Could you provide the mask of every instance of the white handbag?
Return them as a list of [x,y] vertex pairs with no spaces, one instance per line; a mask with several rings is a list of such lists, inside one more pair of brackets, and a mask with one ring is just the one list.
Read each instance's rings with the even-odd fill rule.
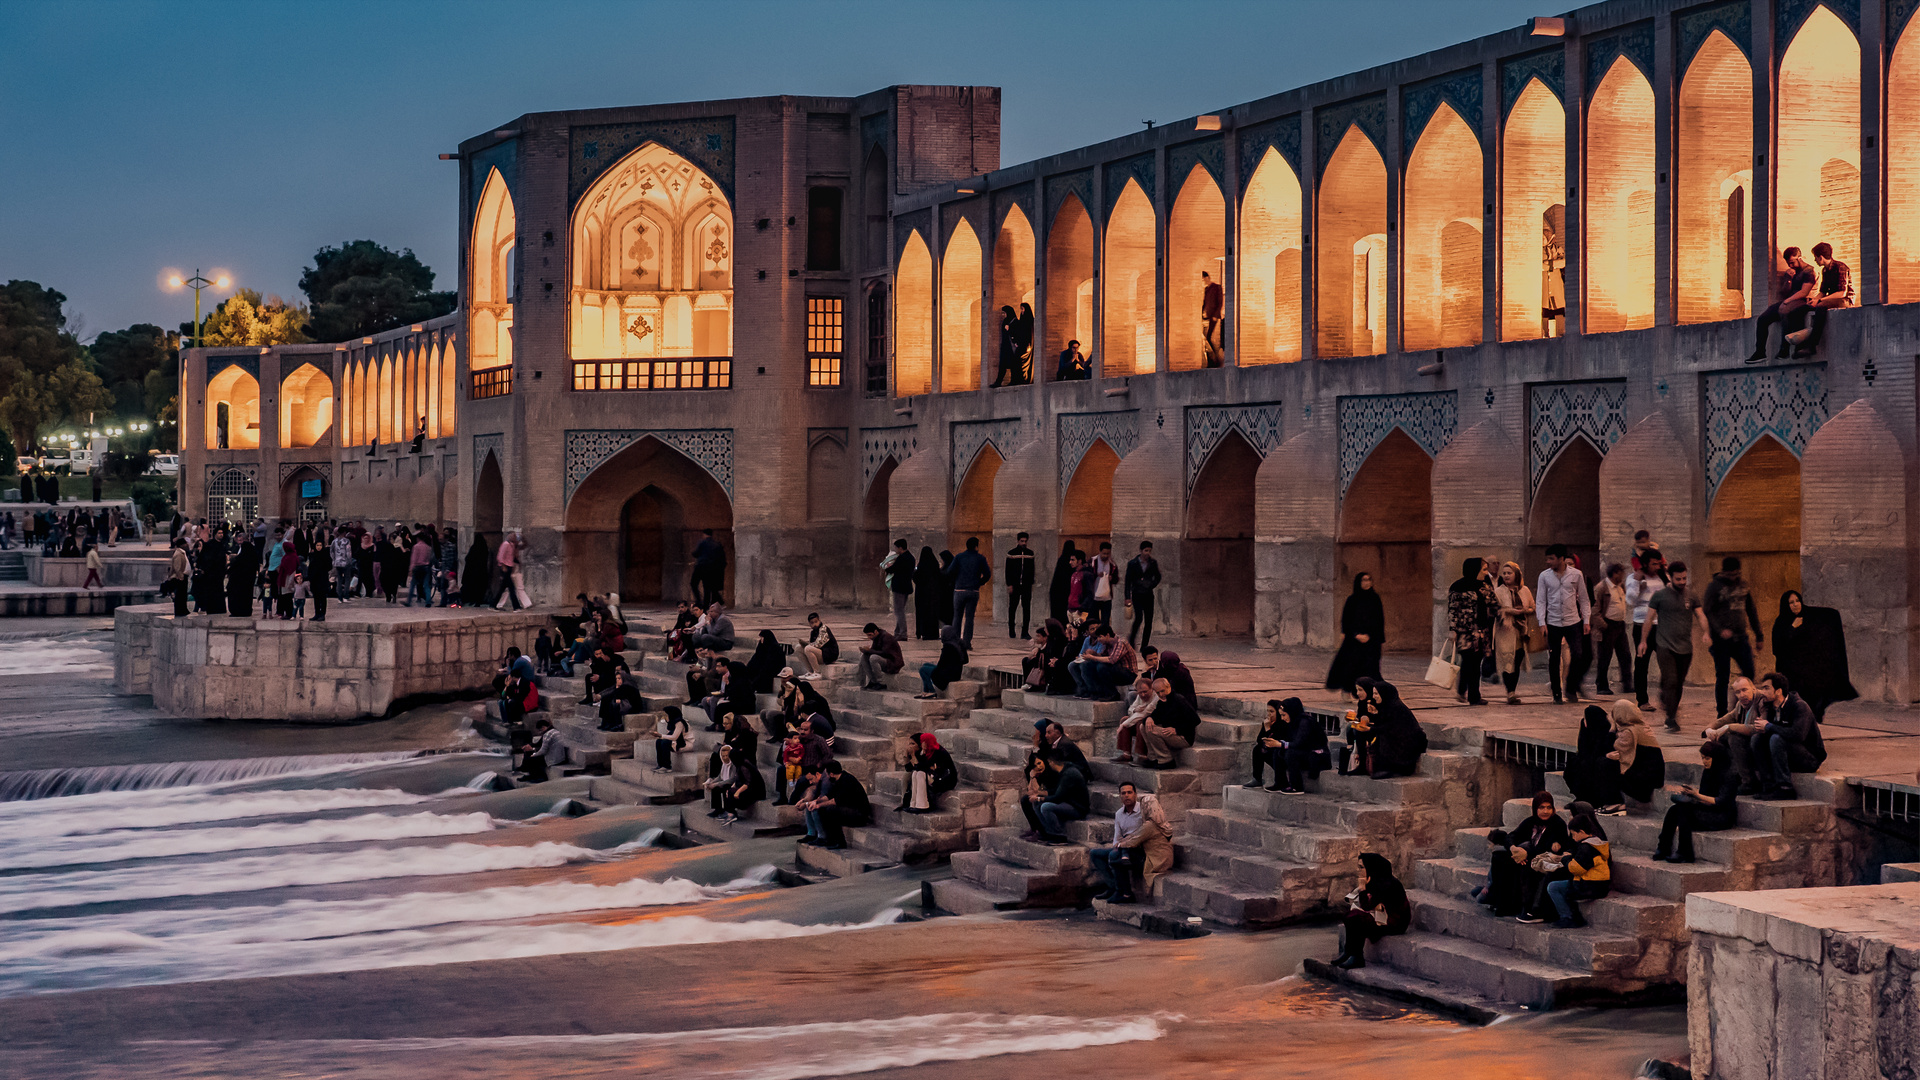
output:
[[[1454,638],[1450,633],[1439,655],[1433,656],[1425,676],[1425,682],[1447,689],[1453,689],[1457,684],[1460,667],[1457,661],[1457,652]],[[1450,654],[1454,659],[1448,660]]]

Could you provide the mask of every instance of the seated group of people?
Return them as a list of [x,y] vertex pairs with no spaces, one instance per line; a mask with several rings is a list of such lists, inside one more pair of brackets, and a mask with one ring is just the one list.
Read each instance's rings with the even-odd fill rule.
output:
[[1133,683],[1144,666],[1149,671],[1154,670],[1156,653],[1150,648],[1137,654],[1127,640],[1120,638],[1110,624],[1089,621],[1084,636],[1079,627],[1050,618],[1033,632],[1031,650],[1022,661],[1025,688],[1052,696],[1072,695],[1081,699],[1112,701],[1121,699],[1120,689]]
[[1428,749],[1428,738],[1411,710],[1401,699],[1396,686],[1381,679],[1362,677],[1356,680],[1354,708],[1347,712],[1346,746],[1341,749],[1337,771],[1342,775],[1360,775],[1382,780],[1415,775],[1420,758]]
[[1524,923],[1542,923],[1554,918],[1556,928],[1572,928],[1586,925],[1576,902],[1604,898],[1611,888],[1610,843],[1591,805],[1581,800],[1569,804],[1570,817],[1562,819],[1549,792],[1535,793],[1527,820],[1512,830],[1493,830],[1487,839],[1494,848],[1487,884],[1470,891],[1470,897],[1499,917],[1513,917]]

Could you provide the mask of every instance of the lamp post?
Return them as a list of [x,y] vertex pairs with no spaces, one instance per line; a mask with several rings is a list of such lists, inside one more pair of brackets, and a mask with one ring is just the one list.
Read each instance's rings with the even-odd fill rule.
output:
[[[163,271],[162,282],[167,291],[177,291],[183,288],[193,288],[195,299],[195,309],[193,341],[194,348],[203,345],[203,325],[201,315],[201,291],[208,288],[224,291],[232,286],[231,276],[216,269],[214,280],[207,280],[197,267],[190,278],[185,278],[177,271],[169,270]],[[176,399],[183,410],[186,397],[186,366],[183,358],[179,370],[180,381]],[[180,502],[184,495],[184,470],[176,476],[175,503]]]

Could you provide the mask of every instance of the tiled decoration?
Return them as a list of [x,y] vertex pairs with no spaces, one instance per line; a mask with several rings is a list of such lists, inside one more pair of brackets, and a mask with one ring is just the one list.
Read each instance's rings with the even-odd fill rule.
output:
[[1537,385],[1530,388],[1530,492],[1537,492],[1545,473],[1559,454],[1574,438],[1583,436],[1604,456],[1626,431],[1625,407],[1626,385],[1624,381],[1596,381]]
[[1296,114],[1240,129],[1238,142],[1240,153],[1239,180],[1243,193],[1268,148],[1276,150],[1293,170],[1296,176],[1301,175],[1301,117]]
[[861,430],[862,491],[866,491],[888,458],[894,459],[896,464],[903,463],[917,451],[917,425],[904,425],[885,428],[866,428]]
[[476,465],[476,474],[488,452],[492,452],[503,473],[507,463],[504,449],[505,439],[503,434],[496,433],[475,436],[473,440],[473,454]]
[[1886,16],[1886,41],[1890,49],[1900,38],[1916,10],[1920,10],[1920,0],[1889,0]]
[[1678,42],[1678,70],[1684,73],[1701,46],[1714,30],[1720,30],[1744,54],[1751,57],[1751,4],[1746,0],[1730,0],[1724,3],[1683,13],[1678,17],[1676,23]]
[[1121,458],[1125,458],[1139,442],[1138,410],[1057,415],[1057,445],[1058,481],[1061,492],[1066,489],[1084,456],[1096,440],[1103,441]]
[[1185,492],[1191,498],[1194,482],[1222,438],[1236,430],[1263,458],[1282,442],[1283,406],[1280,401],[1236,406],[1194,406],[1185,409]]
[[299,463],[280,463],[279,468],[279,482],[284,485],[287,480],[295,473],[303,469],[309,469],[325,480],[329,488],[332,486],[333,468],[332,463]]
[[1133,179],[1138,183],[1150,204],[1157,206],[1156,197],[1155,155],[1150,152],[1116,162],[1109,163],[1104,166],[1103,210],[1102,224],[1109,218],[1128,180]]
[[734,450],[732,429],[627,429],[623,430],[568,430],[565,434],[565,487],[563,499],[568,499],[591,472],[619,452],[644,438],[651,437],[681,453],[708,472],[731,498],[733,494]]
[[1377,94],[1314,110],[1316,142],[1316,175],[1322,174],[1350,126],[1358,126],[1361,132],[1370,139],[1384,159],[1387,151],[1386,126],[1386,99],[1384,95]]
[[519,190],[517,161],[518,139],[508,139],[471,154],[468,161],[470,182],[469,207],[478,207],[485,184],[493,170],[499,169],[510,196],[517,196]]
[[1817,7],[1826,6],[1858,36],[1861,28],[1861,0],[1775,0],[1775,40],[1777,49],[1783,55],[1800,28]]
[[918,210],[896,215],[893,220],[893,234],[895,249],[893,262],[896,268],[912,234],[917,232],[931,254],[934,238],[932,230],[932,208],[923,208]]
[[950,435],[953,490],[957,493],[975,458],[983,446],[992,444],[1002,458],[1011,456],[1019,436],[1022,421],[1016,418],[950,424]]
[[1654,27],[1651,21],[1630,25],[1610,34],[1586,39],[1583,43],[1586,54],[1586,82],[1584,93],[1589,102],[1617,58],[1624,55],[1651,82],[1653,78]]
[[1403,149],[1410,152],[1441,103],[1445,102],[1457,113],[1477,139],[1481,133],[1483,92],[1482,73],[1478,67],[1411,85],[1403,89],[1402,125]]
[[1802,454],[1809,439],[1829,417],[1824,365],[1810,365],[1754,371],[1739,371],[1705,375],[1704,396],[1704,453],[1709,505],[1727,474],[1749,448],[1763,436],[1772,436],[1798,456]]
[[1224,189],[1226,185],[1224,140],[1219,136],[1171,146],[1167,152],[1169,181],[1176,193],[1196,164],[1203,165],[1212,176],[1216,184]]
[[1561,101],[1565,101],[1564,49],[1560,45],[1550,48],[1503,60],[1500,67],[1503,115],[1509,112],[1532,79],[1537,78]]
[[705,172],[732,201],[735,188],[735,124],[732,116],[579,126],[570,128],[569,207],[573,206],[599,176],[643,144],[651,141],[667,148]]
[[1092,186],[1092,169],[1083,169],[1075,172],[1049,177],[1045,181],[1045,202],[1049,223],[1054,219],[1067,195],[1072,194],[1077,198],[1081,205],[1090,215],[1093,207]]
[[1340,492],[1342,500],[1368,455],[1396,428],[1401,429],[1429,454],[1435,456],[1451,442],[1457,426],[1457,394],[1453,391],[1342,397],[1338,399],[1338,425]]
[[230,367],[237,366],[258,381],[260,373],[259,351],[257,348],[245,353],[216,354],[208,356],[206,360],[208,382]]

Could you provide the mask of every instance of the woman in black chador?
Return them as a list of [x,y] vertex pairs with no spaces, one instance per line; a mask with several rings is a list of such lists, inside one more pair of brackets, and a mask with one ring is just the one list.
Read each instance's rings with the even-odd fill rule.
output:
[[1380,675],[1380,660],[1384,637],[1384,609],[1370,574],[1363,572],[1355,575],[1352,591],[1343,608],[1341,619],[1342,642],[1330,668],[1325,684],[1327,689],[1337,689],[1348,695],[1353,694],[1356,680],[1363,677],[1377,679]]
[[937,640],[940,626],[940,599],[943,594],[950,598],[951,590],[940,570],[939,564],[930,546],[923,546],[913,573],[915,620],[915,638],[922,640]]

